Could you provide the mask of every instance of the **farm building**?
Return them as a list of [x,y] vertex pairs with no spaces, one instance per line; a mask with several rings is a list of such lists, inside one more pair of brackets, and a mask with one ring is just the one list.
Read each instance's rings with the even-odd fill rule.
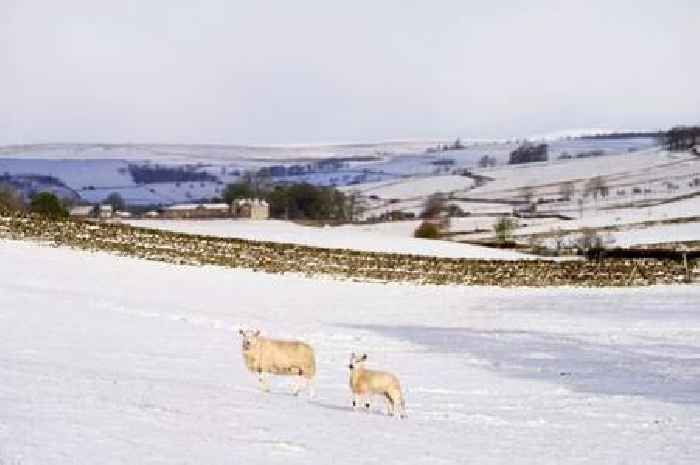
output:
[[99,206],[99,218],[105,219],[112,218],[114,213],[114,210],[112,205],[106,204],[104,204]]
[[191,218],[214,218],[231,217],[231,209],[227,203],[215,203],[203,204],[180,204],[167,207],[163,212],[162,217],[174,219]]
[[232,204],[233,216],[240,218],[248,218],[256,220],[263,220],[269,218],[269,205],[265,200],[259,199],[235,199]]
[[71,217],[80,218],[87,218],[92,216],[94,210],[94,206],[90,205],[81,205],[79,206],[75,206],[70,208],[69,213]]

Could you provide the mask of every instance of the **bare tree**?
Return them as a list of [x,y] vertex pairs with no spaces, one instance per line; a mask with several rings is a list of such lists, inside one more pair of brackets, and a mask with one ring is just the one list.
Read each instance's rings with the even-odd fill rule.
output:
[[351,221],[357,221],[361,219],[366,212],[368,208],[368,204],[367,199],[356,190],[353,190],[350,194],[347,199],[348,212],[348,216]]
[[603,198],[607,197],[609,190],[605,182],[605,179],[601,176],[595,176],[589,180],[586,184],[585,188],[585,192],[592,194],[593,198],[597,201],[599,196]]
[[535,196],[535,191],[533,187],[531,186],[524,186],[519,189],[520,197],[521,197],[529,204],[533,203],[534,194]]
[[551,231],[551,235],[554,241],[555,249],[557,254],[561,253],[566,235],[560,228],[556,228]]
[[111,205],[114,211],[121,210],[126,210],[126,203],[122,197],[118,192],[113,192],[107,196],[102,202],[103,204],[107,205]]
[[497,240],[501,243],[505,243],[511,240],[513,231],[517,226],[517,221],[513,218],[502,216],[494,225],[494,231],[496,235]]
[[581,232],[580,236],[576,240],[576,246],[581,252],[586,253],[593,249],[600,249],[604,248],[604,242],[603,237],[598,234],[594,229],[588,228],[584,228]]
[[26,207],[23,198],[10,184],[0,183],[0,212],[7,211],[7,212],[18,211],[23,211]]
[[564,181],[559,186],[559,193],[566,201],[570,201],[575,191],[574,187],[574,183],[571,181]]
[[478,162],[478,166],[482,168],[486,168],[491,167],[496,165],[496,158],[494,157],[490,157],[489,155],[485,155],[480,158]]
[[432,220],[433,222],[438,224],[441,230],[445,230],[449,228],[450,224],[447,205],[447,198],[445,194],[439,192],[429,196],[427,200],[424,208],[420,215],[422,218]]

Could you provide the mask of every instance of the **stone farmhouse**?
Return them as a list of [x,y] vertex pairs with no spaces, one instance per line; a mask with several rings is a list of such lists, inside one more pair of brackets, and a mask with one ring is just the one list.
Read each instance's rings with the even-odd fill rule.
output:
[[160,216],[163,218],[176,219],[195,219],[218,218],[248,218],[258,220],[269,219],[269,206],[267,202],[261,199],[235,199],[231,205],[224,203],[200,203],[178,204],[165,208]]
[[233,216],[240,218],[247,218],[255,220],[263,220],[269,218],[269,205],[265,200],[259,199],[235,199],[232,204],[232,208]]

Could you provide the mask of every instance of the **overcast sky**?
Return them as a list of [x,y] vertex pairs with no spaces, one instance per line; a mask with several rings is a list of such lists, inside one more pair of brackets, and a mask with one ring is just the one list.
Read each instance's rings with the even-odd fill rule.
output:
[[477,1],[303,0],[264,1],[210,0],[0,0],[0,144],[55,142],[139,142],[269,144],[524,136],[572,128],[661,128],[681,122],[700,122],[700,0]]

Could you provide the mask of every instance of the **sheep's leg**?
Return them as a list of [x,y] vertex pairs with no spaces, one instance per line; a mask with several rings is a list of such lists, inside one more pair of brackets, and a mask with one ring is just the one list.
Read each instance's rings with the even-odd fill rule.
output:
[[362,398],[362,402],[364,403],[365,412],[369,413],[370,411],[370,396],[369,394],[365,394]]
[[270,391],[269,387],[269,383],[265,373],[261,372],[258,373],[258,378],[260,389],[265,392],[269,392]]
[[389,416],[393,416],[395,413],[395,404],[391,396],[387,393],[385,395],[386,411],[386,415]]
[[352,405],[353,411],[357,411],[357,406],[359,398],[354,392],[352,395]]
[[315,384],[313,379],[305,378],[306,379],[306,383],[305,388],[308,389],[308,395],[311,400],[315,397]]
[[292,386],[292,391],[293,395],[298,396],[302,388],[303,377],[299,376],[296,376],[294,382]]
[[313,379],[305,377],[306,376],[302,376],[298,379],[300,379],[300,392],[303,390],[307,390],[308,394],[308,396],[311,400],[314,397],[315,393],[315,387],[313,381]]
[[399,392],[395,394],[393,399],[394,409],[393,415],[397,416],[397,414],[401,418],[405,418],[407,417],[405,409],[405,400],[402,394]]

